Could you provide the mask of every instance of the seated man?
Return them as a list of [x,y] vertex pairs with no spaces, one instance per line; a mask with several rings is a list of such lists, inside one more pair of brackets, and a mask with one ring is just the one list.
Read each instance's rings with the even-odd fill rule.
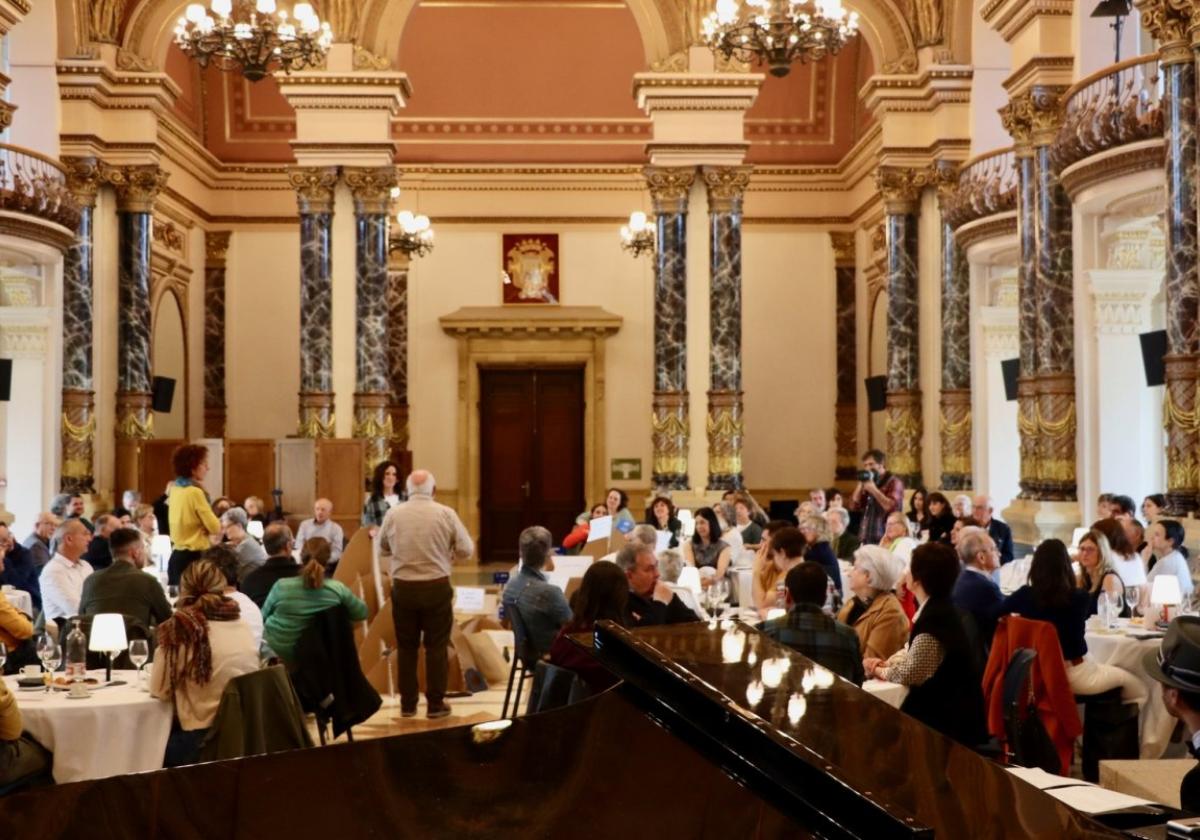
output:
[[514,606],[519,611],[521,623],[530,636],[530,643],[539,658],[547,654],[560,628],[571,619],[572,614],[562,590],[549,582],[543,572],[554,570],[552,554],[553,539],[549,531],[541,526],[533,526],[523,530],[519,537],[520,571],[508,581],[502,595],[502,602],[515,630],[517,626],[512,613]]
[[22,734],[23,728],[21,714],[14,697],[4,680],[0,680],[0,788],[15,786],[47,775],[50,765],[50,755],[37,742]]
[[667,585],[660,580],[658,565],[653,546],[647,546],[639,541],[631,541],[618,552],[615,562],[625,573],[630,589],[626,611],[626,625],[632,627],[650,626],[695,621],[699,619]]
[[112,565],[91,575],[84,581],[79,609],[80,615],[96,615],[102,613],[118,613],[137,619],[147,629],[170,618],[173,611],[157,578],[143,572],[148,559],[141,536],[135,529],[121,528],[112,533],[109,539],[113,556]]
[[829,580],[825,570],[817,563],[807,561],[797,564],[788,571],[785,582],[791,607],[786,615],[767,621],[761,625],[762,633],[791,648],[856,685],[861,685],[864,679],[864,671],[858,636],[852,628],[835,620],[823,612]]
[[83,558],[95,572],[110,566],[113,562],[111,550],[108,539],[121,525],[120,520],[111,514],[100,514],[95,521],[93,538],[88,549]]
[[855,550],[861,545],[859,538],[849,530],[850,520],[850,513],[844,508],[839,507],[829,509],[823,514],[829,526],[830,536],[830,542],[837,559],[852,562]]
[[54,537],[56,552],[41,572],[39,581],[43,602],[43,614],[46,622],[77,616],[84,581],[93,571],[89,563],[82,559],[92,537],[87,527],[77,517],[68,519],[57,530]]
[[61,523],[55,515],[49,512],[43,512],[38,514],[34,529],[22,542],[23,546],[29,550],[39,571],[51,558],[50,541],[55,530]]
[[1000,555],[994,540],[983,527],[964,527],[959,535],[957,545],[958,555],[964,571],[958,577],[950,596],[955,607],[970,614],[974,619],[983,653],[989,650],[1003,596],[992,576],[994,571],[999,568]]
[[[1162,702],[1169,714],[1181,721],[1187,734],[1187,749],[1193,757],[1200,755],[1200,617],[1182,616],[1171,622],[1159,649],[1146,652],[1143,656],[1143,666],[1147,674],[1162,684]],[[1184,811],[1200,812],[1200,764],[1189,770],[1182,782],[1180,792],[1180,806]]]
[[320,537],[325,539],[329,542],[331,550],[330,565],[338,563],[344,547],[344,532],[340,525],[330,519],[333,509],[331,501],[323,498],[316,501],[314,505],[314,517],[301,522],[298,528],[296,540],[303,547],[309,538]]
[[35,614],[41,611],[41,594],[39,582],[40,570],[32,553],[22,545],[16,542],[8,526],[0,521],[0,586],[9,585],[30,595]]
[[268,553],[255,537],[246,530],[250,520],[245,510],[239,507],[232,507],[221,514],[220,521],[226,545],[233,550],[239,561],[238,577],[243,579],[264,563],[268,557]]
[[264,533],[263,545],[269,556],[265,562],[244,577],[239,577],[239,589],[261,609],[274,583],[283,578],[294,577],[299,574],[300,568],[292,555],[293,547],[292,533],[289,527],[280,521],[268,526]]

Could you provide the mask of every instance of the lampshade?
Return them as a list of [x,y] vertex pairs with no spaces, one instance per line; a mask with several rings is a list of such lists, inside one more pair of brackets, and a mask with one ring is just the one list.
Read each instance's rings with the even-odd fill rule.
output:
[[1151,604],[1163,606],[1178,606],[1182,601],[1182,593],[1178,578],[1172,574],[1163,574],[1154,577],[1150,598]]
[[92,624],[88,647],[90,651],[109,652],[117,652],[125,650],[128,645],[123,616],[117,613],[95,614]]
[[264,535],[264,523],[257,521],[252,521],[247,524],[246,528],[247,532],[256,538],[261,541]]
[[157,560],[168,558],[172,552],[171,540],[169,535],[161,534],[152,538],[151,545],[151,556]]

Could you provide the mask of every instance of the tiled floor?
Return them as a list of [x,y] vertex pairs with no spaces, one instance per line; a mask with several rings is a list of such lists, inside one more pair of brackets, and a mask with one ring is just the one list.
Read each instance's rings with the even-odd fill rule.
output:
[[[412,718],[400,718],[398,698],[383,695],[384,704],[377,713],[364,723],[353,728],[354,740],[361,740],[413,733],[478,723],[500,718],[505,692],[504,686],[464,697],[446,698],[451,707],[451,715],[445,718],[430,720],[425,717],[425,702],[423,697],[419,703],[417,716]],[[314,742],[318,742],[316,730],[310,717],[309,726]],[[344,736],[337,741],[344,742]]]

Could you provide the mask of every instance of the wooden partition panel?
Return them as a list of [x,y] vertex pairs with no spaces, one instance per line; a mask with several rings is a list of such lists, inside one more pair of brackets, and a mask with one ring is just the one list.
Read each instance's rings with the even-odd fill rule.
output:
[[271,503],[271,492],[275,485],[275,441],[271,439],[228,439],[225,443],[225,494],[240,505],[250,494],[262,498],[269,510]]
[[[162,494],[168,482],[172,481],[175,477],[172,459],[174,451],[186,441],[173,439],[149,439],[141,442],[140,472],[137,489],[141,492],[143,501],[149,505]],[[133,488],[117,487],[117,493]],[[113,501],[119,501],[119,497]]]
[[346,540],[350,540],[359,527],[365,493],[365,487],[362,466],[365,454],[365,442],[358,439],[322,439],[317,442],[317,498],[329,498],[333,505],[333,520],[342,526]]

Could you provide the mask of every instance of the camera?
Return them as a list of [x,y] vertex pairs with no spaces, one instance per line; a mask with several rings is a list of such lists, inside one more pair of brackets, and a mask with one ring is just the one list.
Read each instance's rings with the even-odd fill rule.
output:
[[857,477],[860,482],[874,482],[875,476],[873,472],[869,470],[862,470],[858,472]]

